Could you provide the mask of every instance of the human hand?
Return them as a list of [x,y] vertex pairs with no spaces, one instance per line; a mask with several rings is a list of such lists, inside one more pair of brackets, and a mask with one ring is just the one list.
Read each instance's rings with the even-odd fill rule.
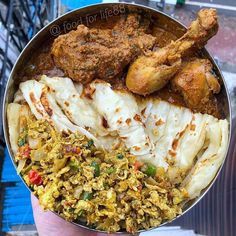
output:
[[[35,196],[31,195],[31,199],[33,211],[34,218],[37,229],[39,236],[114,236],[115,234],[98,233],[90,231],[81,227],[79,227],[68,222],[67,222],[55,214],[49,211],[45,212],[43,211],[38,202],[38,200]],[[128,236],[128,234],[119,234],[119,236]]]

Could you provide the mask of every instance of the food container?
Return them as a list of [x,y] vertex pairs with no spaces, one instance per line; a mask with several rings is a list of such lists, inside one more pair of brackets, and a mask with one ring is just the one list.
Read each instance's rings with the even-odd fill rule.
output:
[[[66,33],[75,28],[82,23],[88,26],[100,18],[106,20],[112,20],[112,17],[122,14],[126,14],[130,11],[137,11],[142,14],[147,14],[151,15],[155,22],[163,28],[174,33],[178,38],[185,33],[186,27],[175,19],[157,10],[136,4],[118,3],[111,4],[108,3],[104,4],[97,4],[78,9],[65,14],[53,21],[36,34],[23,50],[15,64],[10,75],[6,88],[4,97],[3,112],[3,127],[5,136],[6,144],[15,167],[16,166],[13,153],[10,146],[6,111],[7,105],[11,102],[21,80],[19,75],[21,71],[26,65],[33,53],[47,41],[56,37],[61,34]],[[229,95],[224,79],[217,65],[206,49],[202,49],[199,53],[200,56],[207,58],[212,62],[214,69],[214,73],[219,77],[221,84],[221,91],[217,96],[221,111],[229,123],[229,141],[230,141],[232,125]],[[182,215],[192,208],[206,193],[211,187],[220,172],[221,168],[220,168],[209,186],[205,189],[204,189],[199,197],[189,202],[184,206]],[[82,222],[72,224],[95,231],[102,232],[98,230],[90,228]],[[166,222],[161,225],[167,224]],[[229,150],[229,143],[228,148]]]

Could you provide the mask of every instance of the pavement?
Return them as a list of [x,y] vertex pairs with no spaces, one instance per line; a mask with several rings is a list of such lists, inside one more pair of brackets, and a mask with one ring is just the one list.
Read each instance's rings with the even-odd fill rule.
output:
[[[214,58],[218,60],[217,61],[222,70],[234,73],[236,73],[236,10],[228,14],[229,11],[221,11],[218,9],[219,25],[219,30],[216,36],[209,40],[206,47]],[[189,5],[184,6],[175,9],[173,16],[180,21],[186,25],[189,25],[191,21],[195,18],[196,12],[200,9],[200,5],[198,8],[191,6],[191,11]],[[236,6],[236,1],[234,2],[235,6]]]
[[234,0],[196,0],[198,1],[194,0],[186,0],[186,3],[189,2],[205,3],[214,4],[218,4],[224,6],[236,6],[236,1]]

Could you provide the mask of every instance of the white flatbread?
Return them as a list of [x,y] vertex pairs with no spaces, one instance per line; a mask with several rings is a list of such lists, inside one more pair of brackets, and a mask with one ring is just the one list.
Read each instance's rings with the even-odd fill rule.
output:
[[23,95],[20,89],[18,89],[14,96],[13,104],[14,103],[21,103],[25,102],[25,100]]
[[228,141],[228,122],[225,120],[216,121],[208,124],[207,129],[207,137],[209,145],[197,162],[189,174],[183,182],[183,186],[185,187],[189,194],[190,200],[200,195],[201,191],[209,185],[215,176],[217,172],[221,165],[226,153]]
[[[180,183],[187,174],[182,184],[188,191],[190,198],[198,196],[203,189],[211,182],[220,167],[227,149],[228,139],[228,124],[227,120],[219,120],[212,116],[199,113],[195,114],[187,108],[176,106],[167,102],[152,98],[145,98],[141,99],[126,91],[117,90],[113,90],[110,84],[106,82],[98,80],[86,85],[90,92],[89,97],[84,95],[84,88],[82,84],[72,82],[69,78],[50,77],[42,76],[42,83],[33,80],[24,82],[20,84],[20,89],[32,112],[37,119],[45,119],[52,123],[59,131],[68,130],[72,132],[78,131],[86,136],[95,140],[100,140],[100,144],[108,150],[113,148],[118,142],[123,142],[132,154],[136,155],[138,160],[152,163],[158,167],[163,167],[166,171],[173,183]],[[13,124],[13,131],[8,130],[15,135],[11,141],[12,147],[16,150],[16,132],[18,121],[17,115],[13,121],[11,117],[8,117],[9,123]],[[15,105],[19,111],[19,104],[9,106],[11,115]],[[89,129],[92,133],[88,132],[85,127]],[[19,92],[19,97],[23,97]]]
[[159,100],[155,100],[152,102],[152,106],[149,112],[149,115],[145,123],[147,132],[152,142],[156,144],[157,143],[159,139],[163,137],[165,128],[167,121],[167,120],[171,106],[166,102]]
[[19,123],[20,117],[20,113],[21,105],[16,103],[9,103],[7,107],[7,116],[9,133],[9,137],[12,150],[14,154],[16,154],[18,149],[18,141],[20,129],[20,121]]
[[57,130],[66,132],[68,131],[75,132],[77,131],[84,135],[90,139],[93,139],[97,143],[97,139],[93,135],[83,128],[73,124],[65,115],[57,104],[55,99],[53,95],[47,86],[41,83],[34,80],[30,80],[20,84],[20,88],[22,92],[25,99],[29,105],[33,114],[34,114],[37,119],[44,119],[51,123]]
[[111,132],[117,132],[119,136],[124,142],[127,147],[130,148],[132,154],[139,156],[150,155],[152,147],[148,136],[145,132],[144,124],[142,123],[141,116],[137,103],[134,97],[129,93],[121,91],[114,91],[108,83],[101,81],[95,81],[90,84],[90,86],[94,91],[92,95],[92,103],[91,103],[101,116],[102,116],[106,119],[108,126],[108,130]]
[[[79,126],[84,128],[89,127],[92,132],[96,134],[104,136],[108,134],[107,130],[102,126],[102,118],[85,99],[80,98],[82,92],[79,94],[73,83],[71,79],[67,78],[55,77],[50,78],[45,75],[41,77],[41,82],[47,85],[51,90],[55,97],[56,101],[60,106],[68,118],[75,124]],[[79,88],[77,84],[77,88],[79,89],[83,89],[82,84]]]

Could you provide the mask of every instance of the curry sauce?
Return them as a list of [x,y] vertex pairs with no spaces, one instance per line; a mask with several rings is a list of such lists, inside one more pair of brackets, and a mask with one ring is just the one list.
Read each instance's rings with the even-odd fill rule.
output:
[[[34,78],[37,79],[43,74],[50,76],[69,76],[62,69],[57,66],[54,59],[52,53],[52,49],[53,41],[52,39],[48,41],[34,53],[20,76],[23,81]],[[152,96],[156,96],[160,98],[173,104],[187,107],[191,109],[195,112],[207,113],[208,114],[213,115],[218,118],[222,118],[216,97],[213,95],[205,105],[199,108],[194,109],[188,106],[185,101],[183,97],[179,92],[174,90],[171,85],[167,85],[167,86],[151,95]],[[155,42],[152,47],[154,51],[165,46],[177,38],[174,34],[164,29],[156,22],[149,18],[143,20],[141,27],[145,27],[145,30],[151,35],[155,37]],[[113,89],[123,89],[127,90],[125,83],[125,79],[128,67],[126,65],[125,69],[112,78],[107,77],[101,78],[108,82],[112,85]],[[108,29],[112,29],[116,23],[120,18],[116,16],[111,19],[107,20],[98,20],[93,24],[88,26],[89,28],[100,29],[104,30]],[[191,60],[191,57],[199,57],[196,52],[190,55],[192,56],[186,55],[185,61]],[[119,34],[119,31],[115,33]]]

